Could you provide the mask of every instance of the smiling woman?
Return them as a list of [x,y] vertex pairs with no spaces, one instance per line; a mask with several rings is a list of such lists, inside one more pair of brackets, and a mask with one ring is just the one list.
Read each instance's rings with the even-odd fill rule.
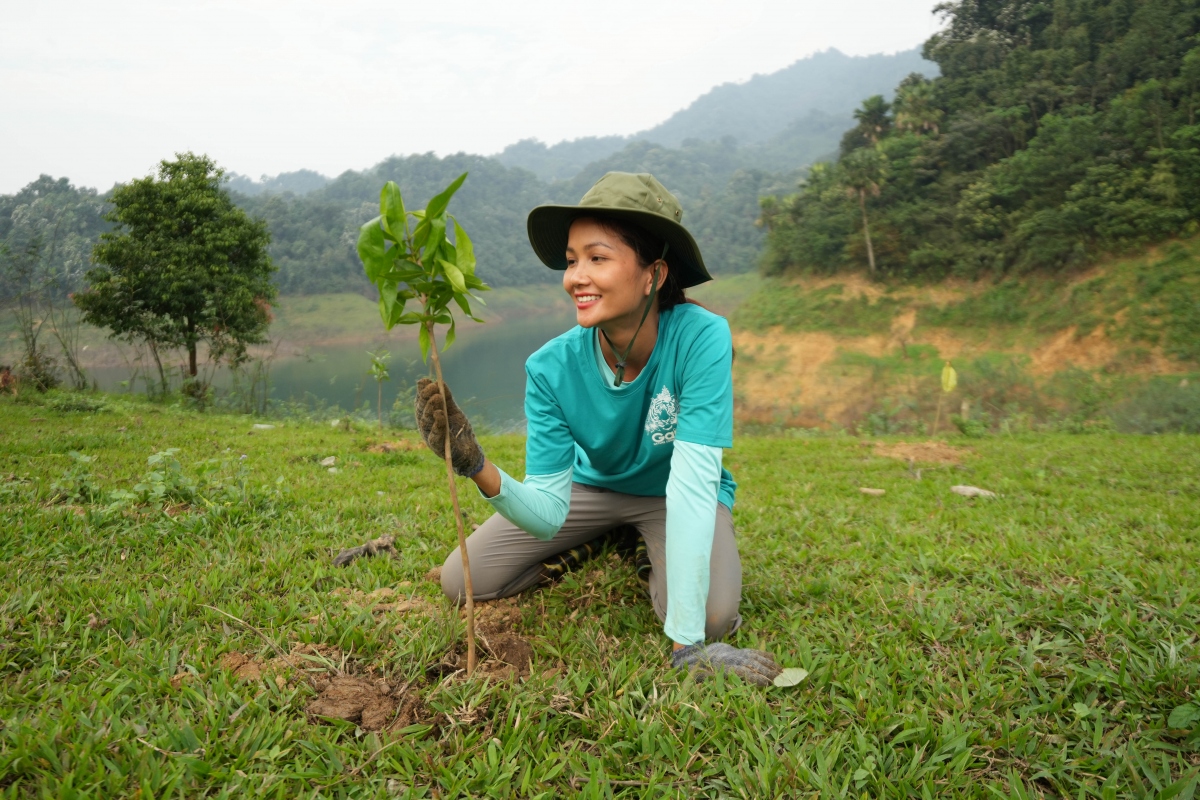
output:
[[[487,459],[472,436],[453,437],[465,470],[497,512],[466,541],[476,599],[508,597],[550,579],[568,551],[594,543],[616,527],[630,526],[639,532],[650,566],[648,590],[653,607],[673,645],[672,665],[703,673],[725,668],[756,684],[768,685],[780,671],[771,655],[715,642],[738,629],[742,575],[731,515],[736,484],[722,465],[722,449],[733,446],[732,343],[726,320],[686,300],[683,289],[710,279],[698,246],[681,223],[682,207],[659,182],[648,174],[607,173],[576,206],[539,206],[527,219],[530,242],[543,264],[563,271],[563,287],[575,301],[577,327],[547,343],[526,361],[527,476],[518,482]],[[445,406],[432,383],[418,393],[417,414],[421,431],[440,431],[448,415],[453,430],[470,431],[461,409]],[[442,589],[454,601],[466,596],[460,555],[456,549],[442,566]]]

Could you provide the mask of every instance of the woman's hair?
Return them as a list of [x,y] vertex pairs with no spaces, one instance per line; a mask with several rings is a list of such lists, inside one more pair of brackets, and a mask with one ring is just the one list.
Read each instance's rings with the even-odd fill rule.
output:
[[[628,246],[633,250],[640,267],[647,268],[660,258],[670,263],[671,252],[663,256],[663,241],[638,225],[615,217],[600,215],[595,216],[587,215],[602,226],[614,233]],[[680,285],[673,270],[668,269],[666,280],[657,293],[657,306],[660,312],[684,303],[699,303],[686,297],[683,289]]]

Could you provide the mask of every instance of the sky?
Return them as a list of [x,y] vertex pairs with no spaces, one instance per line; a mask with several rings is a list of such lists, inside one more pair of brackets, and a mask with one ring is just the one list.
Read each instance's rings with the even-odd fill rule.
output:
[[940,27],[932,12],[936,0],[682,0],[518,0],[455,0],[449,3],[282,0],[106,0],[103,4],[40,0],[10,5],[0,28],[0,193],[12,193],[44,173],[101,189],[153,172],[158,161],[183,151],[205,152],[227,170],[257,178],[307,167],[330,176],[371,166],[393,154],[470,152],[490,155],[525,137],[552,143],[585,136],[627,135],[656,125],[720,83],[741,82],[832,47],[850,55],[897,52],[919,45]]

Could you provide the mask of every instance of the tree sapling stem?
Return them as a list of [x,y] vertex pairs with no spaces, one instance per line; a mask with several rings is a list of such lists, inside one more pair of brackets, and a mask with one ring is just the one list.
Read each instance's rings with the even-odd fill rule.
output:
[[469,563],[464,524],[458,499],[451,450],[451,432],[449,426],[449,405],[432,322],[426,322],[430,343],[430,350],[445,411],[445,424],[444,455],[451,498],[456,522],[459,548],[462,559],[464,580],[467,635],[467,676],[473,675],[476,664],[476,650],[475,646],[473,589]]

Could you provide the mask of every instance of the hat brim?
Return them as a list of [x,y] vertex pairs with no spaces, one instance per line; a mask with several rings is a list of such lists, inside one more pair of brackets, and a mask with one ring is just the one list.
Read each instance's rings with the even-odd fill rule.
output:
[[681,225],[656,214],[632,209],[590,206],[543,205],[533,208],[527,219],[527,229],[530,243],[536,255],[549,268],[561,271],[567,269],[566,254],[570,225],[577,218],[590,216],[609,217],[634,223],[669,244],[665,260],[683,289],[711,280],[699,248],[691,234]]

